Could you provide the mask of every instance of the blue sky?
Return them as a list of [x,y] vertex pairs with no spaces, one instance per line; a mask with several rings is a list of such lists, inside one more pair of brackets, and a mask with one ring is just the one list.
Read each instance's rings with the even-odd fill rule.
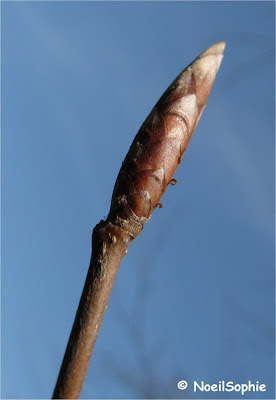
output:
[[[274,398],[274,121],[275,115],[274,86],[274,2],[18,2],[2,2],[2,352],[1,398],[50,398],[74,318],[90,259],[92,228],[107,215],[114,183],[122,161],[137,131],[159,97],[179,72],[206,48],[218,41],[226,40],[225,56],[202,117],[175,176],[178,185],[168,188],[162,200],[163,208],[156,210],[142,233],[131,246],[121,265],[99,335],[82,393],[83,398],[241,398],[238,393],[192,393],[192,380],[216,383],[221,380],[243,383],[257,380],[267,385],[267,392],[246,394],[244,398]],[[190,385],[186,391],[177,390],[177,381],[185,378]]]

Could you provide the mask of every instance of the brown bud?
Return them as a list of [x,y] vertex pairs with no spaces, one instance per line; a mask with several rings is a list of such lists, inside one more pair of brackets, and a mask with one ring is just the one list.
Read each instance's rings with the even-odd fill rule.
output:
[[220,42],[210,47],[197,58],[178,76],[161,97],[139,130],[123,163],[115,184],[109,215],[107,220],[128,232],[134,238],[139,234],[145,222],[147,222],[158,204],[172,177],[182,157],[203,110],[211,88],[222,60],[225,43]]

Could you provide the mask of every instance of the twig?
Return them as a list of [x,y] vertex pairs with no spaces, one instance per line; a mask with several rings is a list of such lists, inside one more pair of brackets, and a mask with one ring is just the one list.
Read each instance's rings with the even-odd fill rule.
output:
[[53,399],[78,398],[80,393],[97,335],[107,304],[110,293],[121,259],[127,253],[127,248],[131,241],[137,237],[157,206],[171,179],[181,159],[200,117],[222,59],[225,42],[219,42],[208,49],[203,53],[180,74],[161,97],[140,129],[123,163],[114,187],[110,211],[106,221],[102,221],[94,228],[92,238],[92,255],[87,277],[54,392]]

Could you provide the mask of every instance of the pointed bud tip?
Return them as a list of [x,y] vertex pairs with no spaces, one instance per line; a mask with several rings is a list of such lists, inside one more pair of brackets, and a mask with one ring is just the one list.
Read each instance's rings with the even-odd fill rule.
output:
[[226,43],[225,44],[224,40],[213,45],[207,49],[202,53],[200,54],[199,58],[200,58],[211,55],[223,55],[223,53]]

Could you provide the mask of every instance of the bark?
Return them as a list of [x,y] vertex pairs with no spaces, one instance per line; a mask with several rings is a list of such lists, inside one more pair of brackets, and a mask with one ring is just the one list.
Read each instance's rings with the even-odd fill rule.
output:
[[129,243],[138,236],[159,202],[168,185],[172,180],[173,175],[182,158],[184,152],[201,115],[211,88],[222,60],[225,43],[219,42],[209,48],[196,59],[178,76],[161,97],[141,127],[135,138],[123,163],[115,184],[109,214],[106,221],[102,221],[93,229],[92,244],[92,255],[87,277],[56,385],[53,396],[54,399],[77,398],[80,393],[98,332],[107,304],[110,292],[122,257],[126,254]]

